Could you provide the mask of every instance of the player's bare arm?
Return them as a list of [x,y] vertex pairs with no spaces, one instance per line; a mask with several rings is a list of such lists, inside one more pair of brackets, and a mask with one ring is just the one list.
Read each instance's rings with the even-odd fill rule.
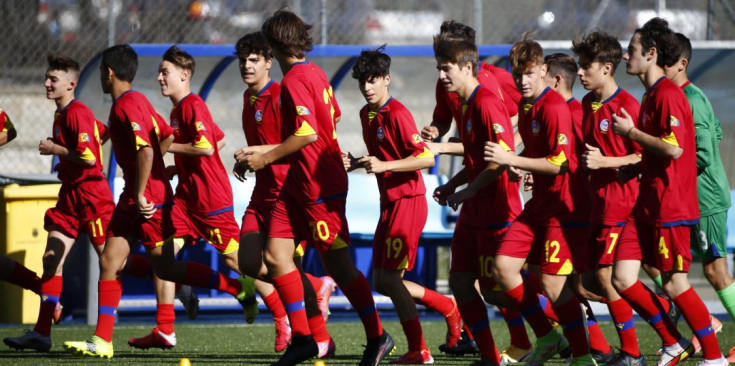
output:
[[93,157],[89,159],[82,159],[81,155],[75,151],[70,151],[65,147],[61,145],[57,144],[50,138],[40,141],[39,146],[39,151],[41,155],[56,155],[60,157],[70,161],[76,164],[87,166],[94,166],[97,160]]
[[171,145],[168,150],[168,151],[175,154],[179,154],[189,156],[212,156],[215,150],[211,147],[205,148],[200,147],[196,147],[194,143],[184,144],[186,143],[171,143]]
[[556,175],[564,173],[568,167],[560,166],[551,163],[545,158],[530,158],[516,155],[514,152],[505,150],[502,146],[493,142],[489,141],[485,143],[485,161],[494,162],[500,165],[508,166],[512,166],[516,168],[534,173],[549,175]]
[[413,156],[398,160],[388,161],[382,161],[374,156],[365,156],[357,160],[357,163],[366,169],[367,173],[379,174],[387,171],[396,172],[407,172],[420,170],[434,166],[434,161],[433,156],[420,158]]
[[217,148],[220,152],[226,145],[226,140],[227,139],[223,138],[217,142]]
[[446,183],[436,188],[433,193],[433,197],[436,202],[443,206],[447,206],[447,198],[455,192],[456,188],[468,182],[469,178],[467,171],[464,169],[459,172]]
[[167,152],[171,152],[173,153],[170,149],[172,144],[174,140],[174,135],[172,134],[160,141],[160,147],[162,155],[163,157]]
[[358,158],[356,158],[348,151],[342,151],[342,158],[344,167],[347,172],[350,172],[361,167],[358,163]]
[[281,144],[274,144],[270,145],[259,145],[247,146],[240,149],[235,152],[234,158],[237,162],[241,162],[245,157],[245,156],[250,155],[254,153],[264,154],[269,151],[279,146]]
[[464,146],[459,142],[439,142],[425,141],[430,150],[435,154],[461,156],[464,154]]
[[607,169],[616,169],[620,167],[639,163],[641,159],[637,154],[631,154],[624,156],[604,156],[599,148],[586,144],[585,143],[586,149],[582,156],[582,163],[585,168],[590,170]]
[[449,126],[440,125],[433,122],[431,124],[422,128],[421,133],[422,138],[426,141],[430,141],[443,136],[448,132]]
[[284,158],[298,151],[312,143],[318,139],[318,137],[315,133],[314,135],[302,136],[291,135],[281,144],[277,147],[265,153],[255,153],[245,156],[241,163],[246,165],[250,170],[255,171],[260,170],[274,162]]
[[461,203],[474,197],[479,190],[485,187],[494,181],[505,171],[506,167],[490,161],[487,166],[466,188],[447,197],[446,204],[456,210]]
[[140,214],[146,219],[151,218],[156,210],[155,206],[153,202],[148,202],[144,194],[151,171],[153,163],[154,154],[152,149],[150,146],[146,146],[139,149],[136,155],[136,201]]
[[657,155],[668,157],[672,159],[677,159],[683,152],[682,148],[668,143],[657,137],[648,134],[636,128],[631,117],[624,108],[621,108],[622,115],[613,114],[613,130],[616,134],[627,137],[636,142],[645,149]]

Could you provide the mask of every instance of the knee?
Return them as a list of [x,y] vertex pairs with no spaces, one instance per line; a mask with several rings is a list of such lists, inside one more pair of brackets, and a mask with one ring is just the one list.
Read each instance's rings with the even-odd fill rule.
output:
[[[712,263],[711,264],[705,265],[703,267],[704,274],[708,281],[712,283],[717,283],[720,278],[724,277],[722,272],[718,270],[717,266]],[[728,275],[726,270],[724,274]]]
[[380,276],[376,276],[374,275],[372,282],[374,290],[379,293],[386,296],[389,296],[388,290],[386,284],[385,286],[385,282],[384,277]]
[[611,282],[614,288],[618,293],[630,287],[635,283],[634,278],[637,279],[637,277],[632,277],[628,274],[622,273],[619,271],[615,271],[612,276]]

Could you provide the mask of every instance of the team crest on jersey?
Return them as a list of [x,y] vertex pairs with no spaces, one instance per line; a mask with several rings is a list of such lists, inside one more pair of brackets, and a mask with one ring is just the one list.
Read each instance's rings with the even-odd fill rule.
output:
[[561,145],[567,145],[568,143],[568,138],[563,134],[558,134],[557,139],[558,144]]
[[493,126],[493,131],[497,134],[499,134],[505,132],[505,130],[502,125],[501,125],[497,123],[493,123],[492,128]]
[[90,138],[88,134],[84,132],[83,132],[79,134],[79,142],[89,142],[90,140]]
[[680,122],[675,116],[671,115],[670,118],[670,126],[675,127],[676,127],[680,126]]
[[178,119],[173,119],[171,122],[171,126],[174,130],[178,130],[179,128],[179,123]]
[[412,138],[414,144],[419,144],[422,140],[419,134],[414,134],[413,133]]
[[384,131],[383,131],[382,127],[378,127],[377,132],[377,137],[379,141],[382,141],[385,137]]
[[539,123],[535,120],[532,120],[531,123],[531,130],[533,134],[538,134],[540,131],[540,127]]
[[609,130],[610,124],[609,120],[605,119],[604,118],[601,122],[600,120],[599,126],[600,130],[604,133],[607,133]]
[[141,126],[137,123],[135,122],[131,122],[131,126],[133,131],[139,131],[141,130]]
[[301,116],[310,115],[310,111],[307,107],[303,106],[296,106],[296,109],[297,115]]
[[262,110],[257,110],[255,113],[255,119],[257,124],[260,124],[263,118],[263,114]]
[[466,123],[466,132],[471,132],[472,128],[472,122],[473,121],[469,120]]
[[59,126],[56,126],[54,129],[54,136],[55,138],[59,138],[61,134],[61,131]]
[[201,121],[196,121],[195,124],[196,131],[206,131],[206,127],[204,125]]

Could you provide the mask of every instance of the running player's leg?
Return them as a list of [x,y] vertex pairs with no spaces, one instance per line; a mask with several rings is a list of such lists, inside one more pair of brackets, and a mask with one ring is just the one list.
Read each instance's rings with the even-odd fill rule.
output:
[[6,256],[0,254],[0,279],[29,290],[40,294],[40,278],[32,271],[21,264]]

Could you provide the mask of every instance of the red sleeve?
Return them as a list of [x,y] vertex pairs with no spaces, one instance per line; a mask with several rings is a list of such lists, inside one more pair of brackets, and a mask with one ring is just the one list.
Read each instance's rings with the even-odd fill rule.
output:
[[0,108],[0,132],[3,132],[5,129],[8,118],[6,113],[2,110]]
[[554,165],[567,166],[569,157],[571,153],[570,143],[573,139],[571,128],[571,114],[567,105],[558,105],[547,109],[544,116],[546,120],[547,128],[547,142],[549,149],[546,159]]
[[93,153],[96,149],[95,143],[97,138],[94,131],[96,120],[91,116],[87,116],[76,109],[69,111],[66,117],[65,135],[66,145],[67,149],[72,150],[81,155],[84,160],[89,160],[98,158]]
[[195,147],[202,148],[215,148],[217,141],[215,138],[210,115],[205,104],[198,101],[196,102],[187,104],[182,111],[183,122],[181,126],[187,130],[187,136],[191,136],[191,142]]
[[157,124],[159,128],[159,141],[165,140],[167,138],[174,133],[173,129],[160,114],[157,114],[156,120],[161,122],[157,122]]
[[428,147],[419,134],[415,121],[410,112],[406,109],[402,109],[398,113],[390,112],[391,122],[395,127],[396,133],[394,140],[405,152],[410,152],[410,156],[419,156],[429,150]]
[[217,124],[213,122],[212,125],[214,137],[217,142],[218,142],[225,138],[225,135],[223,131],[219,128],[218,124]]
[[513,131],[509,117],[505,113],[502,109],[501,101],[493,101],[490,98],[486,99],[493,102],[484,102],[480,104],[483,127],[487,129],[487,134],[492,142],[498,143],[508,151],[512,151],[515,149]]
[[137,151],[144,147],[153,146],[150,140],[149,129],[153,119],[158,116],[144,115],[139,107],[132,106],[120,105],[116,110],[116,112],[122,115],[118,118],[123,124],[127,124],[132,133],[131,136]]
[[437,80],[435,95],[436,101],[436,105],[433,114],[433,122],[436,124],[447,127],[451,126],[451,123],[453,118],[449,104],[448,93],[439,80]]
[[680,141],[686,137],[686,129],[683,125],[686,120],[685,115],[687,113],[692,114],[688,102],[685,109],[682,102],[682,98],[678,98],[672,92],[672,94],[660,99],[662,102],[660,107],[658,110],[660,114],[659,120],[661,124],[662,133],[659,137],[670,143],[675,143],[676,146],[681,146]]
[[[282,108],[293,108],[289,113],[295,116],[294,134],[298,134],[306,122],[318,136],[319,131],[319,124],[316,118],[316,112],[313,98],[306,85],[300,80],[297,82],[293,82],[286,86],[281,87],[286,90],[287,99],[283,100]],[[336,107],[335,114],[336,116]]]
[[95,120],[95,124],[97,125],[98,133],[99,131],[99,136],[101,141],[105,140],[108,136],[108,127],[102,122],[98,120]]

